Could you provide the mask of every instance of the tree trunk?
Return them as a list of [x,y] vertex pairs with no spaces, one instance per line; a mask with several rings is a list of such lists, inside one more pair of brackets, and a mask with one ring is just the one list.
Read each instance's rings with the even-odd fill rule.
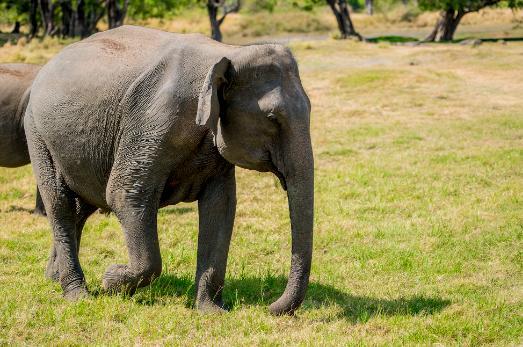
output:
[[209,1],[207,5],[208,13],[211,26],[211,38],[217,41],[221,42],[222,40],[222,34],[220,28],[220,24],[217,18],[218,14],[218,7],[213,4],[213,1]]
[[97,24],[104,14],[104,8],[96,3],[91,3],[89,7],[85,0],[78,0],[76,13],[77,18],[79,35],[84,38],[96,32],[96,28]]
[[42,20],[44,27],[44,36],[49,35],[51,36],[55,34],[56,30],[54,20],[55,4],[48,0],[39,0],[40,9]]
[[354,35],[358,40],[362,40],[362,36],[358,33],[356,31],[352,22],[346,1],[344,0],[326,0],[336,18],[342,40]]
[[81,38],[86,38],[89,34],[89,29],[88,24],[86,20],[85,13],[85,1],[83,0],[78,0],[76,13],[77,17],[77,20]]
[[447,13],[443,26],[443,32],[440,41],[452,41],[454,37],[454,35],[459,24],[459,23],[464,15],[463,11],[459,10],[455,13],[454,12],[456,11],[452,11],[452,13],[448,12]]
[[30,5],[29,19],[30,25],[30,31],[29,35],[31,39],[32,38],[36,37],[38,30],[38,22],[37,18],[38,4],[38,0],[31,0]]
[[127,10],[128,4],[128,0],[124,0],[123,9],[120,5],[119,0],[107,0],[106,3],[107,8],[108,24],[110,29],[118,27],[123,25]]
[[70,0],[60,0],[60,6],[62,14],[62,21],[60,31],[62,37],[73,37],[75,33],[74,33],[73,29],[74,23],[73,25],[74,15]]
[[[225,0],[208,0],[207,5],[208,13],[210,21],[211,27],[211,36],[214,40],[222,42],[222,35],[220,27],[226,17],[229,13],[238,12],[241,5],[240,0],[236,0],[231,6],[227,6]],[[218,13],[220,8],[224,9],[222,17],[218,19]]]
[[453,8],[449,8],[442,12],[438,21],[435,26],[433,30],[423,41],[430,42],[435,42],[452,41],[457,28],[462,18],[466,13],[466,12],[461,9],[455,10]]
[[21,27],[20,21],[16,21],[14,26],[11,32],[11,34],[20,34],[20,25]]
[[365,3],[368,16],[369,15],[373,15],[373,0],[365,0]]

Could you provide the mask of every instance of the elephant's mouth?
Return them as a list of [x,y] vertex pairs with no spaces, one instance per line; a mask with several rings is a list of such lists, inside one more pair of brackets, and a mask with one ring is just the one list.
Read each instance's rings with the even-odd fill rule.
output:
[[285,178],[285,177],[273,164],[272,167],[270,171],[276,175],[280,181],[281,187],[282,185],[283,190],[287,191],[287,184]]
[[274,162],[270,151],[266,154],[268,154],[268,158],[267,162],[269,165],[269,171],[276,175],[277,176],[284,191],[287,191],[287,184],[285,179],[285,175],[279,171],[278,167],[276,166]]

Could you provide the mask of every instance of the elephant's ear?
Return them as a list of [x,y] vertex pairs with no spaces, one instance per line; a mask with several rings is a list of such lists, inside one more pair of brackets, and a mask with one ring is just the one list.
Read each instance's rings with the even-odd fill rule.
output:
[[220,112],[220,101],[218,95],[218,93],[220,86],[227,82],[225,76],[225,74],[230,65],[230,60],[225,57],[211,67],[207,75],[199,96],[198,106],[196,118],[196,124],[201,125],[205,125],[211,129],[216,138],[217,133],[217,129]]

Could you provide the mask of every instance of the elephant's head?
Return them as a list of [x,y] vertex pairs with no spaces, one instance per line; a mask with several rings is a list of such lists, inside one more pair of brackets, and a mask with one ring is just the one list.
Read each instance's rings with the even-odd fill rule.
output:
[[310,135],[310,102],[301,84],[297,64],[289,50],[279,45],[256,45],[239,48],[228,58],[224,57],[210,68],[200,95],[196,123],[209,127],[213,131],[216,146],[223,157],[232,163],[241,167],[264,172],[269,171],[275,174],[287,191],[292,229],[292,254],[290,275],[285,291],[281,297],[269,307],[273,314],[293,313],[303,301],[308,284],[312,257],[314,187],[314,166]]

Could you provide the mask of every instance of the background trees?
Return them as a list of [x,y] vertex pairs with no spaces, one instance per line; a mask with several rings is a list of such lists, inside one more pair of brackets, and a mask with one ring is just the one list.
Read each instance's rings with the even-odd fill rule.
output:
[[33,37],[40,33],[44,36],[51,36],[72,37],[76,36],[85,37],[93,33],[97,30],[97,25],[104,16],[107,16],[107,22],[109,29],[122,25],[128,9],[129,0],[0,0],[0,4],[5,10],[13,12],[12,17],[19,23],[27,23],[29,26],[29,36]]
[[165,18],[177,13],[182,9],[193,8],[207,9],[211,37],[218,41],[222,40],[221,26],[230,13],[240,11],[253,12],[295,9],[312,12],[319,7],[329,7],[336,20],[340,39],[353,38],[361,40],[362,36],[357,31],[351,17],[350,11],[357,10],[371,15],[376,10],[384,15],[394,6],[408,6],[418,12],[426,10],[441,11],[440,16],[426,41],[447,41],[452,40],[459,24],[465,14],[490,6],[506,6],[514,8],[523,6],[523,0],[379,0],[375,2],[371,0],[242,0],[172,0],[0,0],[0,19],[8,22],[13,33],[25,32],[31,37],[37,36],[86,37],[100,29],[99,24],[103,22],[102,28],[113,28],[123,25],[127,16],[139,21],[150,17]]
[[[425,41],[451,41],[462,18],[468,13],[475,12],[487,7],[497,5],[503,2],[500,0],[419,0],[420,7],[425,10],[441,10],[440,17],[433,30],[425,39]],[[523,4],[523,0],[509,0],[506,4],[511,8],[521,7]]]

